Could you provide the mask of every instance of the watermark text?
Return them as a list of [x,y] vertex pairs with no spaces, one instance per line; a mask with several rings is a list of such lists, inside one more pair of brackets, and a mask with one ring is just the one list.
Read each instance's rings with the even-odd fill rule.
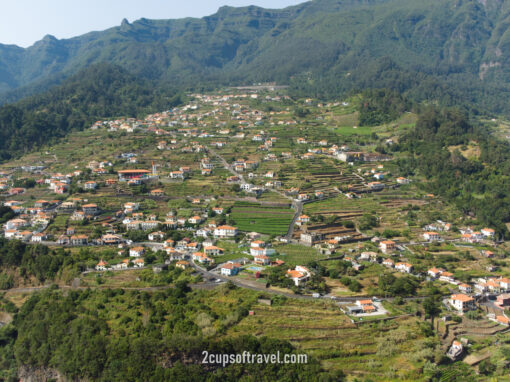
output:
[[246,351],[236,354],[214,354],[204,350],[202,353],[203,358],[202,363],[205,364],[214,364],[221,365],[224,367],[230,364],[270,364],[268,363],[277,364],[304,364],[308,363],[308,355],[306,354],[281,353],[278,350],[276,353],[264,354],[253,353]]

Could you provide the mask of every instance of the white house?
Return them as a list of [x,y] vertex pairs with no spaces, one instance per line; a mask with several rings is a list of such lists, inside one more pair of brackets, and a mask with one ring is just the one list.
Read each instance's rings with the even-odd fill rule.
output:
[[153,232],[148,235],[148,239],[151,241],[161,240],[164,238],[165,234],[164,232],[158,231],[157,232]]
[[396,246],[396,244],[395,242],[390,240],[385,240],[387,241],[382,241],[379,243],[379,247],[383,253],[387,253],[392,251],[395,250]]
[[192,258],[193,260],[198,262],[201,263],[212,263],[214,262],[213,259],[209,258],[205,253],[199,252],[195,252],[194,254],[193,252]]
[[205,247],[204,248],[204,253],[208,256],[218,256],[223,254],[224,253],[224,249],[216,246],[207,246]]
[[458,285],[460,291],[464,293],[472,293],[472,289],[471,285],[464,283],[462,283]]
[[223,214],[224,210],[222,207],[214,207],[213,209],[214,213],[218,214],[219,215]]
[[124,204],[124,212],[126,213],[130,213],[138,210],[139,208],[139,203],[132,202],[128,202]]
[[298,226],[299,225],[303,225],[306,224],[310,222],[310,217],[307,215],[300,215],[297,221]]
[[192,224],[200,224],[202,221],[202,217],[201,217],[197,215],[190,217],[188,220],[189,223]]
[[211,230],[208,228],[201,228],[197,230],[196,229],[195,235],[196,237],[200,237],[207,238],[211,234]]
[[87,181],[84,185],[84,189],[89,190],[93,190],[97,188],[97,183],[94,181]]
[[184,172],[182,171],[173,171],[172,173],[171,171],[169,175],[171,179],[184,179]]
[[438,268],[432,267],[434,268],[430,268],[427,272],[428,275],[433,278],[436,279],[444,272],[444,270],[440,268]]
[[32,236],[31,241],[34,242],[40,243],[40,242],[48,240],[47,239],[47,235],[43,233],[37,233]]
[[11,230],[16,229],[27,226],[28,224],[29,223],[25,220],[16,218],[18,219],[12,219],[8,221],[5,225],[5,227],[7,230]]
[[402,177],[398,177],[396,180],[398,184],[409,184],[409,179]]
[[233,276],[238,274],[241,268],[241,265],[238,263],[234,263],[230,262],[226,264],[224,264],[221,268],[221,274],[227,276]]
[[149,220],[147,221],[142,221],[140,224],[141,229],[145,231],[154,229],[158,227],[160,223],[159,221]]
[[145,263],[143,258],[138,258],[133,261],[134,266],[137,267],[141,268],[145,266]]
[[484,237],[493,238],[495,234],[495,230],[490,228],[485,228],[481,229],[481,232]]
[[270,264],[270,259],[268,256],[264,255],[255,255],[254,258],[254,263],[260,265],[266,265]]
[[96,270],[99,271],[105,271],[107,268],[108,263],[102,260],[100,260],[100,261],[95,267]]
[[145,252],[145,248],[143,247],[134,247],[129,250],[129,255],[132,257],[138,257],[142,256]]
[[411,273],[413,269],[413,265],[408,263],[400,262],[395,264],[395,269],[405,273]]
[[114,265],[112,265],[112,269],[120,270],[121,269],[127,269],[129,264],[129,259],[124,259],[123,261]]
[[440,235],[436,232],[425,232],[423,235],[424,240],[431,242],[440,240]]
[[221,226],[219,226],[215,228],[214,232],[214,236],[216,237],[223,238],[231,238],[236,236],[238,232],[237,228],[231,226],[225,225]]
[[383,260],[382,264],[387,267],[392,268],[394,267],[394,261],[390,259],[387,259]]
[[442,272],[439,278],[440,281],[442,281],[450,283],[454,283],[455,281],[455,280],[452,273],[448,272]]
[[376,181],[375,181],[367,184],[368,187],[373,190],[380,190],[384,188],[384,184],[380,182]]
[[82,206],[82,209],[85,215],[96,215],[99,211],[99,209],[97,205],[95,204],[88,204]]
[[475,307],[475,303],[473,298],[464,294],[452,294],[449,300],[450,305],[456,310],[461,312],[474,309]]
[[141,226],[142,221],[136,220],[130,220],[125,223],[127,231],[128,230],[136,230],[140,229],[140,224]]
[[306,267],[297,265],[294,270],[288,270],[287,272],[287,276],[291,278],[295,284],[297,286],[298,286],[305,282],[310,278],[311,274],[309,270]]
[[496,280],[499,284],[502,290],[506,292],[510,291],[510,279],[506,278],[500,278]]

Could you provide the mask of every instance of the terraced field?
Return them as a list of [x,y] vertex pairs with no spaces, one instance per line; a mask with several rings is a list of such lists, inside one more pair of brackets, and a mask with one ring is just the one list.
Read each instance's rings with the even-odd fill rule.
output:
[[286,234],[293,217],[294,213],[291,209],[263,206],[257,203],[240,202],[236,202],[230,215],[240,231],[255,232],[272,235],[281,235]]
[[374,323],[357,326],[332,303],[327,301],[310,302],[297,300],[287,300],[283,306],[271,306],[255,305],[253,315],[245,318],[228,332],[229,336],[242,335],[248,333],[258,336],[276,337],[289,341],[300,350],[305,351],[320,360],[325,368],[343,370],[351,379],[355,377],[363,379],[364,375],[378,376],[378,380],[394,380],[400,378],[404,380],[421,380],[418,363],[413,357],[412,352],[420,349],[423,339],[416,333],[417,318],[406,318],[388,322]]

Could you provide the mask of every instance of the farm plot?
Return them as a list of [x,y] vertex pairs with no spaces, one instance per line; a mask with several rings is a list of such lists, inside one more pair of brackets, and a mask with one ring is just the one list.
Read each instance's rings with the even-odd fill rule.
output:
[[260,205],[256,203],[236,202],[233,208],[230,216],[234,221],[239,230],[244,231],[252,231],[272,235],[282,235],[286,233],[292,220],[294,213],[291,209],[270,207]]
[[356,326],[340,310],[338,306],[326,301],[309,301],[287,300],[284,304],[272,307],[259,305],[253,307],[254,315],[247,317],[227,332],[229,336],[244,335],[248,333],[258,336],[276,337],[290,342],[299,349],[318,358],[325,369],[342,370],[347,376],[348,380],[368,376],[377,376],[377,380],[405,380],[422,381],[427,379],[422,376],[421,368],[425,362],[422,356],[413,354],[425,348],[423,335],[416,334],[417,319],[413,317],[366,325]]

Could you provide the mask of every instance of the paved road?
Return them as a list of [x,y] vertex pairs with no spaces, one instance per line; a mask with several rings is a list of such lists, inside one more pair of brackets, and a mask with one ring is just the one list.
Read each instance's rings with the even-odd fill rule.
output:
[[[220,280],[225,283],[229,281],[239,287],[256,291],[261,292],[285,296],[289,298],[311,300],[315,300],[319,299],[309,295],[301,295],[279,291],[274,290],[260,286],[261,287],[246,284],[239,280],[208,271],[194,263],[191,263],[194,268],[203,275],[204,279],[209,280],[211,279]],[[336,297],[333,301],[341,303],[351,303],[363,298],[371,298],[374,296],[355,296],[351,297]],[[405,297],[404,300],[421,300],[427,297],[423,296],[417,297],[415,296],[408,297]],[[394,297],[379,299],[382,300],[392,301]],[[327,295],[322,297],[327,299],[331,297]]]
[[239,177],[242,182],[245,183],[244,176],[241,174],[235,171],[221,155],[217,153],[214,149],[210,148],[209,147],[209,152],[219,159],[220,161],[224,167],[226,169],[233,175]]
[[286,235],[287,240],[290,241],[292,238],[294,230],[295,225],[297,221],[302,214],[304,205],[303,202],[298,201],[300,202],[295,201],[292,205],[296,212],[295,213],[292,221],[290,224],[288,231]]
[[[292,208],[296,211],[294,215],[293,219],[289,227],[286,237],[289,241],[291,239],[294,229],[295,224],[297,220],[302,213],[303,207],[303,203],[299,201],[295,201],[292,197],[287,195],[283,192],[273,188],[269,188],[268,191],[276,193],[292,202]],[[235,176],[239,177],[241,182],[246,183],[243,175],[235,171],[228,163],[224,158],[213,149],[209,148],[210,153],[219,159],[223,165],[229,172]]]
[[[192,262],[190,263],[195,270],[203,276],[205,282],[196,284],[189,284],[190,288],[195,289],[212,289],[222,284],[230,281],[235,285],[239,287],[265,293],[284,296],[289,298],[307,300],[317,300],[319,299],[309,295],[301,295],[274,290],[260,286],[249,285],[239,280],[224,276],[218,273],[212,273]],[[144,291],[151,292],[173,288],[176,286],[170,285],[147,287],[118,287],[101,285],[103,286],[58,286],[62,290],[75,290],[98,289],[102,290],[109,289],[118,289]],[[53,284],[41,285],[43,286],[14,288],[5,290],[0,290],[0,292],[21,293],[35,293],[50,288]],[[337,297],[333,300],[329,294],[321,298],[339,303],[353,303],[359,299],[368,298],[372,298],[372,296]],[[403,299],[408,301],[415,300],[423,300],[427,296],[410,296]],[[392,301],[395,297],[380,298],[380,300]]]

